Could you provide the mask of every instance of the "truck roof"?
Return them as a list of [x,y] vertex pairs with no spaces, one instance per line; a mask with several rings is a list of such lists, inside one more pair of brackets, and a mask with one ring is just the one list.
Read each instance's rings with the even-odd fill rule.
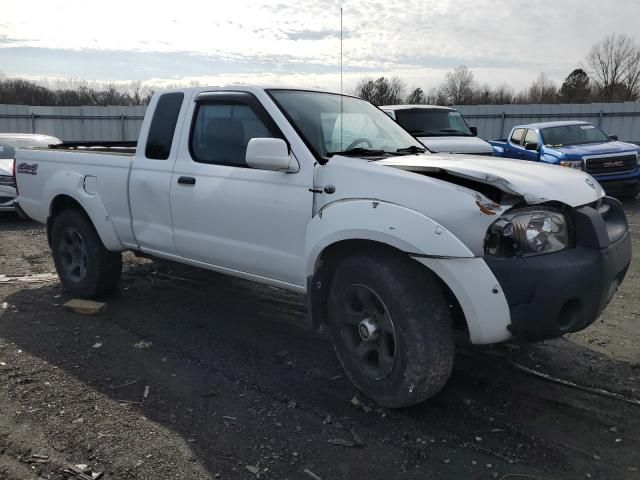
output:
[[309,87],[298,88],[289,86],[275,85],[262,85],[240,84],[229,84],[231,85],[217,86],[213,85],[209,86],[185,87],[158,90],[157,93],[180,92],[194,91],[197,94],[213,91],[230,91],[239,90],[251,92],[262,91],[267,92],[271,90],[282,90],[324,93],[337,95],[341,95],[349,97],[361,98],[348,93],[342,93],[335,91],[324,89]]
[[590,124],[590,122],[582,121],[554,121],[552,122],[542,122],[519,125],[512,128],[526,128],[539,129],[544,128],[565,126],[576,125],[581,125]]
[[388,105],[380,106],[381,109],[386,109],[395,111],[397,110],[418,109],[445,110],[449,110],[454,111],[455,109],[450,107],[444,106],[433,105],[417,104],[405,104],[401,105]]

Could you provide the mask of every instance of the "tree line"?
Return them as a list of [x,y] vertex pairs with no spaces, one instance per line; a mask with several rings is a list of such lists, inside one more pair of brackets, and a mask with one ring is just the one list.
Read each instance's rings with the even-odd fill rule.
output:
[[153,92],[147,87],[143,86],[141,82],[132,82],[125,84],[105,83],[91,83],[80,80],[60,80],[36,82],[18,78],[0,79],[0,104],[36,105],[41,106],[126,106],[147,105]]
[[408,104],[462,105],[483,104],[516,104],[573,103],[638,101],[640,97],[640,45],[635,38],[622,34],[612,34],[593,45],[585,60],[586,68],[576,68],[567,75],[560,88],[544,73],[540,73],[529,87],[517,92],[505,82],[493,88],[488,85],[479,85],[470,69],[462,65],[446,73],[442,82],[426,92],[421,87],[415,87],[409,90],[405,82],[397,77],[365,78],[359,81],[352,93],[377,105]]

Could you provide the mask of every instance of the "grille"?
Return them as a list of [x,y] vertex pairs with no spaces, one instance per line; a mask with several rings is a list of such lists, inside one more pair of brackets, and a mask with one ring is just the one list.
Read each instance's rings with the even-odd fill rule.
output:
[[637,156],[634,154],[628,154],[628,155],[597,157],[588,157],[585,161],[586,171],[593,175],[603,175],[620,173],[632,171],[637,168]]
[[11,201],[15,199],[12,197],[4,196],[0,196],[0,204],[6,203]]

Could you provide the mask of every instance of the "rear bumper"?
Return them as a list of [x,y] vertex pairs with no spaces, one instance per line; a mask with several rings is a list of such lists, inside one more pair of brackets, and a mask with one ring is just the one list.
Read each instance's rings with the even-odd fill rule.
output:
[[604,202],[610,209],[603,215],[590,206],[576,209],[573,220],[576,230],[576,247],[550,254],[524,258],[486,258],[487,263],[503,288],[511,314],[511,323],[508,328],[515,338],[527,341],[543,340],[582,330],[595,321],[611,299],[625,276],[631,259],[631,243],[626,220],[620,202],[607,197]]
[[8,186],[4,185],[0,185],[0,212],[11,212],[15,211],[14,207],[14,203],[16,198],[16,192],[15,188]]
[[21,218],[29,220],[29,218],[22,208],[20,206],[18,202],[16,202],[14,203],[15,211]]

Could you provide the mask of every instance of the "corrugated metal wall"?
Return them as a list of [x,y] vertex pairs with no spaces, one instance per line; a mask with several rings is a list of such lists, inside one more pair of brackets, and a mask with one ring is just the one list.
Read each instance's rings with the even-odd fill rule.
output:
[[86,141],[101,140],[106,141],[137,140],[146,107],[142,106],[128,107],[115,106],[111,107],[56,107],[40,106],[0,105],[0,133],[38,133],[52,135],[64,141]]
[[477,126],[479,136],[488,139],[497,139],[506,137],[514,125],[547,121],[572,120],[582,120],[591,122],[601,127],[606,133],[619,135],[620,140],[638,143],[640,139],[640,102],[626,102],[624,103],[559,104],[523,105],[490,105],[460,106],[456,107],[465,118],[469,125]]
[[[136,140],[139,132],[146,107],[56,107],[5,105],[0,105],[0,133],[41,133],[53,135],[64,141],[85,141],[102,140],[107,141]],[[606,133],[619,135],[620,140],[640,143],[640,103],[636,102],[618,103],[525,105],[490,105],[460,106],[456,107],[466,119],[469,124],[477,127],[480,136],[487,139],[497,139],[506,137],[512,127],[519,124],[544,121],[565,120],[586,120],[600,126]]]

